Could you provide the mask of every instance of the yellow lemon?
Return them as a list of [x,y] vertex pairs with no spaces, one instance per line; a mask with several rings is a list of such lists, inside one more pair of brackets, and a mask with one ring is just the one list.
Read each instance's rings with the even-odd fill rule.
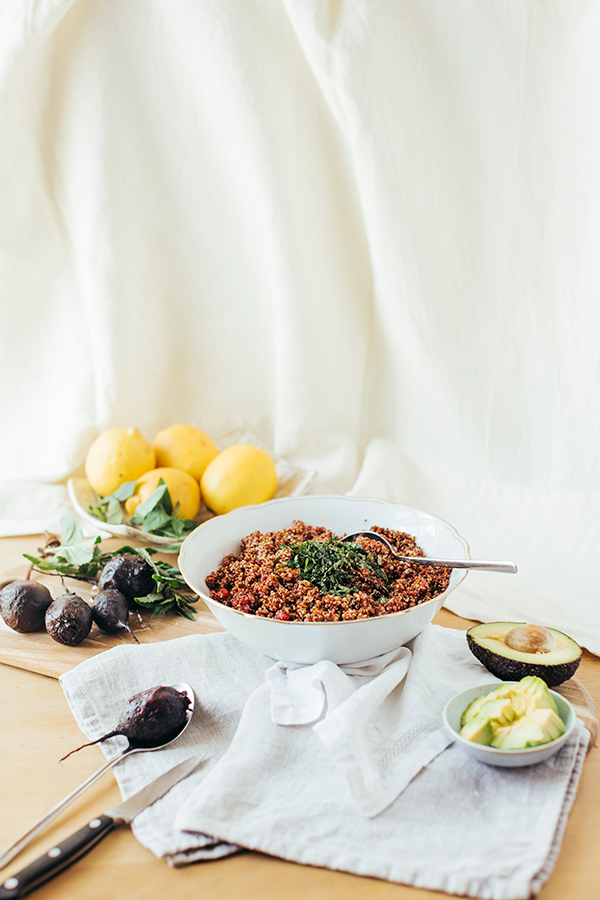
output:
[[179,502],[178,517],[192,519],[197,515],[200,504],[200,489],[197,481],[185,471],[170,467],[160,467],[147,472],[138,479],[134,493],[125,503],[127,513],[132,516],[138,505],[149,497],[157,487],[160,479],[164,481],[168,488],[173,507]]
[[271,457],[267,452],[255,446],[246,444],[232,445],[223,451],[210,462],[205,470],[200,482],[203,497],[207,506],[215,513],[222,514],[244,505],[260,503],[270,499],[276,490],[277,482],[275,466]]
[[153,443],[156,454],[156,467],[173,467],[183,470],[199,481],[206,467],[218,454],[218,449],[214,442],[203,432],[189,425],[174,425],[163,430],[158,433]]
[[113,493],[122,483],[135,480],[155,466],[155,452],[153,447],[137,428],[116,428],[104,432],[98,436],[89,449],[85,462],[85,471],[87,479],[92,488],[101,496]]

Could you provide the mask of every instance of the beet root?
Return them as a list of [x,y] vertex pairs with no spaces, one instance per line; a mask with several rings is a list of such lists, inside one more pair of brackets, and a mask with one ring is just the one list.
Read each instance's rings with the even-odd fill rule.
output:
[[8,626],[18,632],[25,633],[45,630],[45,612],[52,602],[52,597],[49,591],[43,584],[28,580],[18,580],[8,584],[0,592],[0,614]]
[[91,607],[92,616],[94,621],[100,629],[109,634],[115,634],[125,630],[129,632],[136,643],[140,643],[128,624],[129,610],[127,599],[122,592],[114,589],[105,589],[98,592]]
[[117,590],[124,594],[133,609],[135,606],[135,598],[146,596],[155,590],[156,586],[152,568],[142,557],[135,554],[125,553],[114,557],[107,562],[102,571],[98,582],[101,589],[108,589]]
[[187,712],[191,705],[188,695],[170,686],[157,686],[143,691],[135,695],[127,702],[117,726],[114,730],[95,740],[82,745],[64,756],[61,761],[81,749],[104,741],[120,734],[127,738],[131,749],[144,749],[157,748],[171,741],[182,731],[187,721]]
[[45,626],[48,633],[55,641],[70,646],[75,646],[85,639],[89,634],[92,623],[92,615],[90,606],[80,597],[70,592],[53,601],[46,611],[45,616]]

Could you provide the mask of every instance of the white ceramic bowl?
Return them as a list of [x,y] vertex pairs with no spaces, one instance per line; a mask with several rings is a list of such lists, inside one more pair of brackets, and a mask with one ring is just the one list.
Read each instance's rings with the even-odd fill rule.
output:
[[520,750],[506,750],[476,743],[460,736],[460,723],[461,715],[469,704],[478,697],[489,693],[500,686],[503,682],[496,682],[469,689],[453,697],[446,705],[443,711],[444,724],[449,733],[462,748],[479,761],[501,767],[522,767],[539,763],[555,754],[569,738],[575,725],[575,713],[569,701],[557,692],[550,691],[556,703],[559,715],[565,725],[565,732],[559,738],[546,744]]
[[379,617],[343,622],[287,622],[240,612],[213,600],[205,582],[206,576],[218,568],[225,555],[239,553],[241,539],[254,531],[271,532],[290,527],[297,519],[313,526],[324,526],[341,536],[377,525],[409,533],[414,536],[426,555],[462,559],[470,558],[468,545],[452,526],[441,519],[422,510],[374,499],[352,498],[344,496],[304,496],[295,498],[284,498],[237,509],[226,515],[213,518],[191,533],[183,543],[178,563],[187,583],[204,601],[224,628],[241,641],[270,657],[291,662],[310,664],[327,659],[339,664],[355,662],[382,654],[405,644],[421,632],[441,607],[447,594],[459,584],[467,574],[465,570],[453,569],[447,590],[431,600],[407,610]]

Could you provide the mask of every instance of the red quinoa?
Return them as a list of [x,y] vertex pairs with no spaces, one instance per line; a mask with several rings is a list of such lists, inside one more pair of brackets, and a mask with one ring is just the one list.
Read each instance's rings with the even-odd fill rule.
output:
[[[385,574],[386,584],[367,569],[362,569],[352,581],[344,596],[323,592],[315,584],[301,578],[300,571],[289,564],[294,554],[294,547],[306,541],[326,542],[337,537],[329,529],[296,521],[291,528],[269,533],[253,532],[241,541],[240,555],[226,555],[217,570],[205,578],[213,600],[244,612],[285,621],[325,622],[358,619],[384,615],[408,609],[434,597],[447,589],[451,570],[447,568],[412,566],[395,558],[382,543],[367,538],[358,538],[356,543],[371,553]],[[425,556],[412,535],[372,525],[369,530],[381,533],[401,555]]]

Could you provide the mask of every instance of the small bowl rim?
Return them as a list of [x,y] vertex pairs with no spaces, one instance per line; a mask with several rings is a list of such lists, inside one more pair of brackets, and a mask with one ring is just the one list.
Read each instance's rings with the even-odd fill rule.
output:
[[[399,508],[428,516],[446,526],[455,536],[463,546],[466,554],[465,559],[471,559],[470,544],[451,523],[439,516],[421,508],[371,497],[352,497],[341,494],[326,494],[312,495],[308,494],[295,497],[282,497],[256,504],[251,504],[237,508],[223,515],[212,518],[201,524],[184,539],[178,557],[178,566],[184,575],[184,557],[194,536],[202,530],[214,525],[214,521],[221,521],[227,517],[236,517],[249,511],[292,502],[308,502],[318,500],[338,500],[375,503],[385,507]],[[262,616],[244,612],[214,599],[204,592],[194,587],[204,602],[215,605],[225,611],[253,621],[269,622],[279,626],[302,626],[306,627],[325,626],[356,625],[371,621],[378,621],[406,615],[416,608],[423,608],[438,602],[440,598],[445,598],[463,582],[469,572],[465,568],[454,585],[429,600],[407,609],[361,619],[344,620],[321,622],[310,622],[294,620],[279,620],[272,617]]]
[[[498,681],[481,685],[477,685],[456,694],[448,700],[444,707],[442,714],[443,722],[449,733],[453,735],[460,744],[469,748],[476,748],[492,755],[517,754],[533,755],[543,750],[556,747],[567,740],[574,730],[576,717],[575,711],[569,700],[561,694],[549,688],[550,693],[561,700],[567,707],[569,715],[566,721],[562,719],[565,725],[565,732],[553,740],[533,747],[521,748],[497,748],[492,746],[471,741],[461,736],[453,727],[448,720],[447,713],[451,704],[458,700],[461,696],[472,693],[476,688],[483,694],[489,693],[500,685],[511,684],[519,684],[519,681]],[[462,715],[467,704],[461,710]]]

